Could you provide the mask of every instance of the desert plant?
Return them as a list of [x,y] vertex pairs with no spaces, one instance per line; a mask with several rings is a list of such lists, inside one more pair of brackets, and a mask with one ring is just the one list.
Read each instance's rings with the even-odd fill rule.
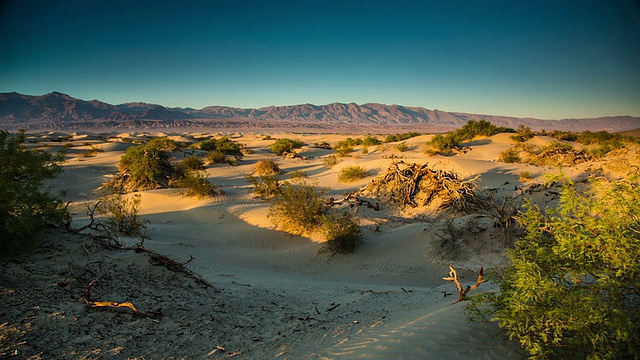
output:
[[330,155],[323,157],[323,162],[325,165],[326,166],[331,168],[339,163],[339,160],[337,156],[335,155]]
[[205,170],[204,162],[202,159],[196,156],[189,156],[180,162],[180,167],[185,171]]
[[171,182],[171,186],[182,189],[185,196],[192,196],[201,198],[218,195],[222,193],[219,187],[214,185],[199,171],[186,171],[183,175]]
[[452,133],[445,134],[447,135],[438,134],[432,137],[432,139],[425,144],[429,146],[434,150],[434,153],[445,154],[450,154],[461,149],[462,149],[461,141]]
[[499,154],[499,160],[506,163],[520,163],[522,160],[517,150],[513,148],[504,151]]
[[281,156],[287,153],[292,153],[295,149],[300,148],[305,144],[302,142],[297,140],[293,140],[286,138],[276,140],[273,144],[272,143],[269,147],[276,155]]
[[175,151],[180,149],[180,145],[175,141],[166,137],[158,137],[151,139],[148,143],[148,147],[171,152]]
[[532,138],[533,138],[534,135],[530,128],[521,124],[516,130],[516,134],[511,136],[511,139],[517,142],[524,142]]
[[118,168],[123,175],[123,183],[116,186],[132,190],[143,190],[164,187],[168,185],[169,178],[173,175],[174,170],[169,161],[169,152],[149,145],[139,145],[128,149],[126,153],[121,158]]
[[308,176],[307,172],[300,170],[293,170],[290,175],[291,179],[300,179],[307,178]]
[[282,192],[280,180],[276,176],[272,175],[261,175],[259,176],[249,176],[248,181],[254,186],[253,190],[254,194],[264,198],[269,198],[280,195]]
[[207,157],[208,162],[211,163],[215,164],[224,163],[228,162],[226,155],[222,152],[218,150],[212,150],[208,152]]
[[283,172],[277,163],[272,159],[259,160],[254,166],[252,173],[259,176],[264,175],[275,175],[280,174]]
[[339,157],[345,157],[350,156],[350,154],[354,151],[354,147],[356,142],[352,139],[351,138],[347,138],[347,139],[339,142],[334,145],[333,148],[336,152]]
[[131,236],[141,236],[146,228],[145,221],[138,216],[141,201],[141,197],[138,193],[128,198],[118,194],[113,194],[107,196],[102,199],[97,209],[99,213],[107,217],[105,225],[110,232],[116,234],[121,234]]
[[527,171],[524,171],[520,173],[519,180],[522,182],[527,182],[531,180],[531,173]]
[[386,143],[401,141],[414,137],[421,135],[420,133],[414,132],[408,132],[410,133],[398,134],[393,134],[387,135],[384,141]]
[[300,235],[312,233],[322,224],[322,218],[326,211],[326,207],[324,199],[328,189],[319,187],[316,184],[303,180],[294,183],[285,182],[281,188],[281,194],[275,198],[269,209],[268,215],[276,226],[293,234]]
[[369,176],[369,171],[365,168],[361,166],[347,166],[340,170],[338,177],[339,182],[351,182],[359,180]]
[[54,155],[38,150],[31,150],[24,147],[25,135],[24,130],[15,135],[0,129],[0,200],[0,250],[11,252],[28,248],[32,245],[36,235],[48,224],[61,226],[67,222],[69,217],[67,212],[60,199],[42,189],[44,181],[55,177],[62,172],[60,165],[64,158],[62,153]]
[[365,146],[363,145],[361,152],[362,155],[365,155],[369,153],[368,146]]
[[479,294],[465,311],[472,317],[492,317],[505,330],[511,339],[519,342],[532,358],[577,358],[600,359],[621,357],[640,358],[640,216],[640,183],[633,179],[619,181],[594,183],[587,189],[579,190],[566,180],[561,192],[559,205],[555,208],[543,210],[530,203],[518,220],[526,230],[525,234],[508,253],[512,263],[495,279],[500,285],[500,293]]
[[366,136],[362,141],[362,145],[365,146],[374,146],[382,144],[382,141],[375,137],[371,136]]
[[321,248],[319,252],[328,252],[332,254],[353,252],[356,247],[362,240],[362,233],[358,221],[352,213],[345,211],[344,212],[332,213],[326,214],[322,219],[322,230],[327,238],[325,245]]
[[92,157],[96,155],[98,153],[104,152],[104,149],[101,148],[95,145],[92,145],[90,148],[84,151],[83,152],[81,156],[84,157]]
[[409,148],[409,146],[405,143],[400,143],[395,146],[395,149],[401,152],[404,152],[408,150]]
[[205,151],[217,151],[225,155],[236,156],[243,156],[242,149],[240,145],[226,137],[223,137],[219,139],[214,138],[201,141],[193,145],[191,147]]

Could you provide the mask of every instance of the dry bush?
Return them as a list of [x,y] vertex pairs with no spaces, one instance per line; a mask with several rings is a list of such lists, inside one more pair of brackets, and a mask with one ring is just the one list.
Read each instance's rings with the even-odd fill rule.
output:
[[269,198],[280,195],[282,192],[280,180],[274,175],[262,175],[258,176],[249,176],[248,181],[254,186],[253,192],[257,195],[264,198]]
[[214,185],[199,171],[186,171],[184,175],[171,182],[171,186],[182,189],[183,195],[188,196],[192,196],[201,198],[218,195],[222,194],[222,190],[218,187]]
[[522,158],[520,156],[518,151],[514,148],[510,148],[510,149],[504,151],[499,154],[499,160],[506,163],[518,163],[522,162]]
[[369,171],[365,168],[361,166],[349,166],[340,170],[338,177],[339,182],[353,182],[362,179],[369,176]]
[[534,165],[544,166],[567,165],[573,165],[585,162],[591,161],[592,157],[588,153],[583,150],[575,150],[571,145],[555,142],[544,147],[536,154],[529,159],[529,162]]
[[322,220],[327,208],[324,199],[328,189],[315,186],[315,184],[302,180],[294,184],[286,182],[282,185],[282,191],[280,195],[274,198],[273,202],[269,209],[268,217],[281,229],[297,235],[309,234],[316,230],[322,224]]
[[323,218],[323,231],[327,237],[326,243],[319,251],[319,253],[328,252],[332,254],[353,252],[355,248],[362,240],[362,232],[357,220],[353,214],[345,211],[345,212],[327,214]]
[[323,161],[326,166],[330,168],[338,164],[340,161],[336,155],[330,155],[323,157]]
[[139,194],[134,195],[127,199],[118,193],[105,197],[101,200],[97,209],[99,214],[105,215],[107,218],[105,226],[109,233],[118,234],[122,234],[130,236],[141,236],[146,228],[145,221],[138,216],[141,198]]
[[256,163],[253,168],[253,174],[260,176],[281,174],[283,172],[275,161],[271,159],[267,159],[265,160],[261,160]]

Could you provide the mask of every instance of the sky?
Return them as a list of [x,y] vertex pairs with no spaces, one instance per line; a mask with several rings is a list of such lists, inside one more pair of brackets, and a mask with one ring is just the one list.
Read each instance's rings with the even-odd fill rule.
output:
[[472,1],[457,0],[435,1],[264,0],[192,1],[70,1],[0,0],[0,92],[42,95],[56,90],[84,100],[98,99],[113,104],[140,101],[174,107],[200,108],[211,105],[254,108],[276,105],[347,103],[383,103],[469,113],[552,119],[625,115],[640,116],[640,2],[630,0]]

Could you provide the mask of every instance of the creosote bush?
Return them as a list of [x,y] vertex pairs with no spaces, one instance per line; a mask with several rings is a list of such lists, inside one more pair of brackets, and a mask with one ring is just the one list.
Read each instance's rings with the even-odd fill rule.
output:
[[320,250],[320,252],[329,252],[332,254],[353,252],[356,247],[362,240],[362,233],[358,221],[351,212],[341,212],[329,213],[322,218],[322,230],[328,239],[325,244]]
[[215,138],[204,140],[192,145],[191,147],[197,149],[210,152],[213,151],[217,151],[225,155],[234,156],[243,156],[242,147],[237,143],[229,139],[226,136],[219,139],[215,139]]
[[340,161],[336,155],[329,155],[322,158],[324,165],[330,168],[338,164]]
[[202,198],[223,194],[220,188],[214,185],[204,176],[202,172],[195,170],[190,171],[187,171],[181,176],[171,182],[171,186],[182,189],[182,193],[186,196],[192,196]]
[[141,236],[146,228],[145,221],[138,216],[141,199],[140,195],[136,194],[128,198],[128,199],[120,194],[113,194],[103,198],[100,203],[97,209],[99,214],[107,216],[106,226],[110,233],[121,234],[129,236]]
[[275,175],[280,174],[283,172],[277,163],[272,159],[264,159],[266,160],[261,160],[256,163],[253,168],[253,174],[260,176],[267,175]]
[[190,171],[203,170],[205,169],[204,162],[202,159],[196,156],[189,156],[180,162],[180,167],[185,171]]
[[324,199],[328,189],[315,186],[313,184],[303,179],[294,183],[284,182],[281,187],[281,194],[275,197],[269,209],[268,215],[277,226],[281,229],[297,235],[303,235],[311,233],[320,227],[324,215],[326,211],[326,207]]
[[640,184],[636,178],[626,180],[593,182],[588,189],[578,189],[567,180],[561,192],[559,206],[543,210],[531,203],[521,215],[519,221],[526,231],[508,254],[512,264],[494,279],[500,286],[500,293],[477,294],[465,311],[473,318],[490,318],[498,322],[512,340],[517,340],[533,359],[552,358],[582,358],[593,359],[640,358],[640,216]]
[[60,199],[42,189],[43,181],[54,178],[62,171],[60,165],[64,158],[62,152],[55,155],[39,150],[31,150],[24,147],[25,135],[24,130],[14,135],[0,129],[0,250],[10,252],[29,248],[33,243],[37,234],[47,225],[63,226],[68,220],[69,216]]
[[340,170],[338,174],[338,180],[341,182],[353,182],[364,178],[369,176],[369,171],[365,168],[361,166],[348,166]]
[[499,160],[506,163],[520,163],[522,160],[517,150],[513,148],[504,151],[499,154]]
[[272,144],[268,147],[277,155],[280,156],[284,155],[288,153],[293,153],[295,149],[301,148],[304,144],[303,142],[296,140],[292,140],[287,138],[283,138],[277,140]]
[[257,176],[249,176],[248,180],[254,188],[253,189],[254,194],[264,198],[271,198],[280,195],[282,191],[280,180],[274,175],[261,175]]

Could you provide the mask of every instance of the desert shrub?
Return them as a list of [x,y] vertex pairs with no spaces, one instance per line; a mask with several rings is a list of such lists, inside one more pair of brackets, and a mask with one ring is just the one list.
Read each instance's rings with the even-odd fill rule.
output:
[[520,163],[522,160],[517,150],[513,148],[504,151],[499,154],[499,160],[506,163]]
[[371,136],[366,136],[362,141],[362,145],[365,146],[374,146],[382,144],[382,141],[379,139],[375,137]]
[[281,194],[282,192],[280,180],[276,176],[272,175],[261,175],[259,176],[249,176],[248,181],[254,186],[253,190],[254,194],[264,198],[270,198]]
[[293,153],[294,149],[301,148],[304,144],[303,142],[296,140],[292,140],[287,138],[283,138],[277,140],[269,146],[270,150],[276,154],[276,155],[280,156],[287,153]]
[[361,154],[365,155],[369,153],[368,146],[364,146],[364,144],[361,151]]
[[159,188],[168,186],[169,178],[174,174],[174,170],[169,161],[169,152],[149,145],[139,145],[128,149],[126,153],[121,157],[118,168],[123,175],[124,183],[116,185],[129,190],[142,190]]
[[531,173],[527,171],[524,171],[520,173],[519,180],[522,182],[527,182],[531,180]]
[[331,168],[339,163],[339,160],[337,156],[335,155],[330,155],[323,157],[323,162],[325,165],[326,166]]
[[477,136],[491,136],[497,133],[497,129],[495,125],[485,120],[475,121],[470,119],[463,127],[459,129],[454,132],[454,137],[460,141],[470,140]]
[[280,174],[283,172],[276,162],[271,159],[264,159],[266,160],[261,160],[256,163],[253,168],[253,174],[258,175],[275,175]]
[[327,142],[325,141],[323,141],[318,143],[314,143],[314,147],[315,146],[322,149],[331,149],[331,145]]
[[327,238],[325,245],[321,248],[319,252],[328,252],[332,254],[353,252],[356,247],[362,240],[362,232],[358,222],[352,213],[346,211],[337,213],[329,213],[322,218],[322,230]]
[[227,163],[228,161],[226,155],[222,152],[218,150],[212,150],[207,153],[207,159],[209,163],[218,164],[223,163]]
[[204,162],[202,159],[196,156],[189,156],[180,162],[180,167],[185,171],[205,170]]
[[104,152],[104,149],[94,145],[93,145],[90,147],[91,148],[84,151],[83,152],[81,156],[84,157],[92,157],[96,155],[98,153]]
[[450,154],[461,149],[462,148],[461,141],[456,137],[454,133],[449,133],[445,135],[439,134],[432,137],[432,139],[425,144],[429,146],[435,151],[432,153]]
[[107,217],[105,225],[110,232],[122,234],[130,236],[137,236],[142,235],[146,227],[145,221],[138,216],[140,206],[141,198],[139,194],[134,195],[128,198],[124,197],[120,194],[113,194],[103,198],[100,203],[97,209],[99,214],[105,215]]
[[385,143],[389,143],[394,142],[403,141],[413,137],[419,136],[422,134],[415,132],[407,132],[409,133],[399,134],[393,134],[387,135],[384,141]]
[[557,140],[562,141],[576,141],[578,138],[578,134],[574,132],[558,131],[556,130],[552,132],[547,134],[549,136]]
[[180,149],[180,145],[175,141],[166,137],[158,137],[151,139],[148,143],[148,147],[171,152],[175,151]]
[[516,134],[511,136],[511,139],[517,142],[524,142],[532,138],[533,138],[534,135],[530,128],[521,124],[516,130]]
[[218,187],[214,185],[199,171],[186,171],[183,175],[171,182],[171,186],[182,189],[185,196],[192,196],[202,198],[221,194],[222,192]]
[[307,172],[300,170],[293,170],[290,175],[292,179],[298,179],[307,178],[308,176]]
[[192,147],[198,149],[209,152],[214,151],[219,151],[225,155],[236,156],[243,156],[242,149],[240,145],[226,137],[223,137],[219,139],[210,139],[204,140],[192,145]]
[[282,192],[279,196],[275,197],[269,209],[268,215],[276,226],[293,234],[300,235],[312,233],[322,224],[322,219],[326,211],[326,207],[324,199],[328,189],[315,186],[315,184],[303,180],[295,183],[296,184],[285,182],[281,188]]
[[538,153],[529,160],[531,164],[543,166],[564,165],[573,165],[591,160],[591,156],[583,150],[575,150],[572,145],[558,142],[553,142],[539,149]]
[[338,180],[341,182],[353,182],[364,178],[369,176],[369,171],[365,168],[361,166],[348,166],[342,169],[341,169],[338,175]]
[[43,189],[43,181],[54,178],[62,171],[60,164],[64,158],[62,153],[54,155],[38,150],[31,150],[24,147],[25,136],[23,131],[13,135],[6,131],[0,129],[0,250],[10,252],[28,248],[32,245],[37,234],[48,224],[59,226],[65,224],[69,217],[67,212],[60,199]]
[[395,146],[395,149],[401,152],[404,152],[408,150],[409,148],[409,146],[405,143],[400,143]]
[[340,141],[333,146],[333,148],[336,152],[338,156],[343,157],[351,156],[350,155],[354,150],[354,146],[356,145],[356,141],[355,140],[351,138],[347,138],[346,140]]
[[640,184],[634,179],[593,185],[587,190],[578,191],[572,184],[566,184],[562,189],[558,207],[544,210],[530,204],[519,220],[526,232],[508,253],[511,263],[496,280],[500,286],[500,293],[486,293],[474,296],[474,301],[465,309],[472,318],[490,317],[499,323],[511,339],[519,342],[532,358],[577,358],[600,359],[640,357],[640,219]]

